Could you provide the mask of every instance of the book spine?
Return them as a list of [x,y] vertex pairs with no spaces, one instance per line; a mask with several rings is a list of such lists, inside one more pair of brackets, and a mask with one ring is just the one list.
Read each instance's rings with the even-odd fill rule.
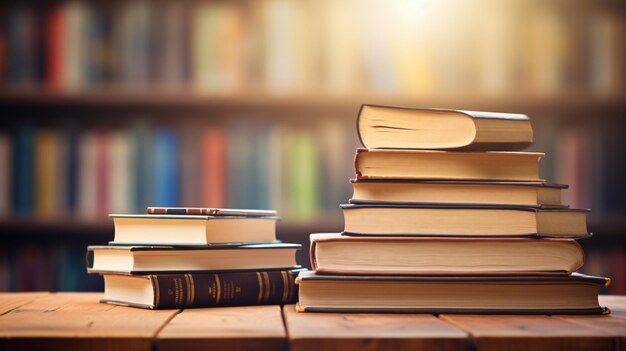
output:
[[155,295],[154,309],[163,309],[195,307],[211,307],[257,305],[287,304],[294,303],[297,297],[297,288],[294,283],[297,271],[285,270],[287,271],[270,271],[200,274],[167,274],[151,276]]
[[357,181],[358,180],[366,179],[368,178],[367,176],[363,176],[358,167],[358,162],[359,156],[360,154],[368,151],[368,149],[364,148],[358,148],[356,151],[356,153],[354,159],[354,168]]

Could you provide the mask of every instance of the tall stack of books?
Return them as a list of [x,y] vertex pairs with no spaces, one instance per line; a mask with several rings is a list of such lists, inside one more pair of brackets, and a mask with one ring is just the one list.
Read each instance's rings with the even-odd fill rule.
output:
[[102,274],[105,282],[104,302],[153,309],[294,303],[297,297],[297,288],[294,283],[294,278],[301,269],[296,263],[295,254],[301,245],[282,243],[276,240],[275,228],[278,218],[275,211],[202,208],[158,208],[150,207],[145,215],[111,215],[115,225],[115,239],[107,246],[89,246],[88,251],[88,272]]
[[432,109],[415,109],[365,105],[361,108],[357,124],[360,138],[366,149],[358,149],[355,160],[356,178],[352,183],[354,192],[350,203],[342,206],[345,222],[344,232],[340,234],[311,234],[311,259],[314,272],[302,272],[296,280],[300,287],[298,311],[379,311],[445,313],[506,313],[541,314],[562,313],[592,314],[609,312],[599,305],[597,296],[601,287],[608,285],[610,279],[574,273],[583,265],[583,252],[576,240],[590,235],[586,226],[586,210],[569,208],[560,198],[567,186],[550,184],[539,178],[540,153],[518,152],[533,143],[533,130],[527,115]]

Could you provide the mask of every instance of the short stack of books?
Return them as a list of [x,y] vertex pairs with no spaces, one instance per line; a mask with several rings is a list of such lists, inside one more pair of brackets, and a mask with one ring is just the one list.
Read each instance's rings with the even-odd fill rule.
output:
[[297,299],[297,288],[294,283],[295,276],[302,270],[296,263],[295,254],[301,245],[282,243],[276,240],[275,228],[278,218],[275,211],[196,208],[148,208],[148,214],[138,215],[111,215],[115,225],[115,239],[107,246],[89,246],[88,251],[88,272],[102,274],[105,282],[105,294],[102,302],[154,309],[292,303]]
[[311,259],[314,272],[301,272],[296,281],[300,285],[298,311],[469,313],[562,314],[585,314],[608,313],[598,302],[599,289],[609,283],[609,279],[575,273],[583,264],[583,252],[576,240],[590,235],[586,226],[586,210],[570,208],[562,202],[561,194],[568,186],[548,184],[539,178],[539,161],[543,153],[519,152],[532,143],[533,133],[529,118],[525,115],[436,109],[413,109],[363,105],[357,123],[361,143],[368,149],[358,149],[355,160],[356,178],[352,183],[354,192],[350,203],[342,206],[345,222],[344,232],[340,234],[311,234]]

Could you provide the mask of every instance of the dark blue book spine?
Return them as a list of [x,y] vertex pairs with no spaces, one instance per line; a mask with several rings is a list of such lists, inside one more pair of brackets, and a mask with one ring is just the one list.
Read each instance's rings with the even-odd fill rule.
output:
[[34,143],[35,130],[32,126],[24,125],[17,128],[15,134],[13,152],[13,165],[12,174],[13,186],[12,201],[14,212],[18,215],[29,215],[33,214],[34,208],[34,200],[35,196],[34,191],[34,170],[35,166],[34,151],[35,146]]
[[178,206],[179,202],[179,168],[179,143],[178,136],[172,130],[161,130],[155,135],[154,146],[154,168],[153,172],[155,179],[154,184],[155,206]]

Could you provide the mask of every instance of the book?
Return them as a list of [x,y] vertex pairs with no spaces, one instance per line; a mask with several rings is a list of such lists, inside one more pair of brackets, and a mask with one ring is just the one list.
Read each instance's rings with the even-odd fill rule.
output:
[[221,216],[230,216],[253,217],[272,217],[277,216],[277,212],[273,210],[242,209],[207,208],[180,207],[147,207],[147,214],[162,214],[185,215],[198,215]]
[[310,235],[311,244],[310,251],[312,269],[321,274],[392,275],[501,275],[505,274],[542,275],[554,274],[563,275],[569,274],[581,268],[584,261],[582,249],[575,240],[567,239],[503,238],[460,238],[414,237],[366,237],[344,236],[334,233]]
[[520,114],[470,111],[443,109],[414,108],[373,105],[361,105],[357,120],[357,129],[359,137],[363,145],[368,148],[417,149],[446,149],[518,151],[527,147],[533,142],[533,131],[528,116]]
[[562,197],[563,190],[568,188],[567,185],[538,182],[501,182],[479,181],[449,181],[427,180],[401,180],[351,179],[353,194],[349,202],[354,203],[384,202],[399,203],[440,203],[463,204],[495,204],[540,207],[561,206],[566,206]]
[[113,272],[134,274],[149,273],[185,273],[201,271],[219,271],[265,269],[293,268],[298,266],[295,260],[295,254],[302,246],[297,244],[271,243],[267,244],[219,245],[207,247],[138,246],[88,246],[88,255],[91,259],[88,265],[88,273],[98,273]]
[[154,138],[154,166],[153,170],[154,174],[153,192],[154,196],[154,202],[161,206],[174,206],[178,205],[179,201],[180,173],[179,175],[179,137],[174,131],[163,129],[156,132]]
[[198,215],[134,215],[112,214],[115,228],[115,237],[112,244],[163,245],[206,245],[215,243],[244,242],[270,242],[276,240],[275,228],[278,217],[258,217],[254,218]]
[[542,209],[529,207],[476,205],[394,204],[375,204],[342,204],[345,225],[343,234],[350,235],[431,236],[475,236],[526,237],[561,237],[577,238],[589,236],[586,224],[586,209]]
[[201,203],[219,207],[226,203],[227,193],[226,164],[226,132],[221,128],[212,127],[203,131],[201,138],[201,173],[204,180],[201,182],[202,186],[202,196]]
[[103,274],[105,284],[104,298],[101,302],[113,304],[153,309],[167,309],[197,307],[214,307],[252,305],[285,304],[295,303],[297,296],[297,288],[293,282],[300,270],[274,270],[270,271],[227,272],[187,274],[165,274],[135,275]]
[[608,309],[599,306],[597,294],[599,289],[609,284],[610,279],[574,273],[570,276],[370,276],[322,275],[311,272],[301,272],[296,280],[300,290],[297,311],[316,312],[357,312],[361,313],[382,312],[426,313],[519,314],[598,314],[609,313]]
[[430,179],[453,180],[482,180],[505,181],[543,181],[539,177],[539,160],[544,154],[540,153],[518,152],[458,152],[419,150],[393,150],[371,149],[357,149],[355,160],[356,179]]

